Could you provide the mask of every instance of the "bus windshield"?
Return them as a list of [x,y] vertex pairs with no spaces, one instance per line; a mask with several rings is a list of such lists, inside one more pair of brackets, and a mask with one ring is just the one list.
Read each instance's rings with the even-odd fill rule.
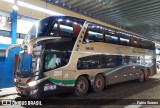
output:
[[29,41],[35,38],[40,37],[48,36],[53,37],[78,37],[78,35],[84,22],[84,21],[79,19],[75,19],[71,17],[60,18],[58,17],[49,17],[47,18],[46,18],[35,23],[29,32],[24,40],[23,44],[28,44]]

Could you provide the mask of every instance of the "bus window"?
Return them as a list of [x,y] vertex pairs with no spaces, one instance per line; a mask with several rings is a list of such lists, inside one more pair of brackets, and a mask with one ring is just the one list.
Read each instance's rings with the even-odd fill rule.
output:
[[44,55],[45,53],[44,60],[44,71],[48,71],[54,69],[64,66],[68,63],[69,60],[67,56],[66,57],[66,52],[62,52],[50,51],[45,51]]
[[52,36],[54,35],[62,37],[78,37],[79,31],[80,33],[81,28],[80,24],[70,21],[68,21],[62,20],[64,21],[59,21],[55,22],[55,23],[49,35]]
[[120,44],[122,45],[129,46],[129,40],[124,38],[120,38]]
[[141,48],[147,49],[147,44],[148,44],[146,40],[142,39],[140,39],[141,41],[140,46],[141,44]]
[[77,65],[77,69],[81,70],[84,69],[95,69],[106,68],[110,68],[115,67],[115,65],[114,56],[108,55],[93,55],[84,57],[78,59]]
[[118,42],[118,38],[115,36],[105,35],[105,39],[107,43],[117,44]]
[[[73,28],[71,23],[67,23],[64,21],[60,21],[62,22],[56,22],[53,27],[51,33],[50,31],[50,36],[57,35],[55,36],[66,37],[73,37]],[[54,34],[55,33],[57,34]]]
[[122,64],[125,65],[129,64],[129,61],[130,57],[128,56],[122,56]]
[[103,31],[102,27],[98,26],[100,25],[93,24],[89,24],[88,27],[87,32],[86,30],[85,37],[83,43],[96,42],[103,42],[104,40],[103,35]]
[[105,41],[108,43],[114,44],[118,44],[118,37],[116,35],[114,30],[112,30],[106,29],[105,32]]
[[119,32],[120,40],[120,45],[129,46],[130,44],[130,35],[125,33]]
[[116,54],[115,59],[116,66],[118,66],[122,65],[122,56],[121,55],[117,55]]
[[135,63],[140,63],[140,57],[138,56],[130,56],[129,62],[130,64]]
[[155,50],[155,45],[152,41],[148,41],[147,44],[147,48],[150,50]]

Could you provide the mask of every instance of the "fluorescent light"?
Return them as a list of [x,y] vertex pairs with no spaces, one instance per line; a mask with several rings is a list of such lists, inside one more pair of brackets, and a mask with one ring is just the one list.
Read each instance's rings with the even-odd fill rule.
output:
[[16,1],[14,0],[1,0],[3,1],[11,3],[14,3]]
[[[17,3],[17,5],[31,9],[45,13],[52,15],[58,15],[63,16],[65,15],[54,11],[53,11],[43,8],[42,8],[38,6],[37,6],[24,2],[18,0]],[[15,0],[1,0],[3,1],[11,3],[15,3]]]
[[14,10],[18,10],[18,6],[16,5],[14,5],[13,8]]
[[33,5],[20,1],[17,1],[17,4],[20,6],[32,9],[38,11],[52,15],[64,15],[62,14],[61,14],[57,12],[56,12],[43,8]]

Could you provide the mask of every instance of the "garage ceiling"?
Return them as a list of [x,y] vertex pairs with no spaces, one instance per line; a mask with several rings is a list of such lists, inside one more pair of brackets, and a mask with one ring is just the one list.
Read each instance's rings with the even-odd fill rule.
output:
[[43,0],[44,2],[59,6],[76,12],[102,21],[129,31],[136,33],[154,40],[159,41],[160,41],[160,0]]

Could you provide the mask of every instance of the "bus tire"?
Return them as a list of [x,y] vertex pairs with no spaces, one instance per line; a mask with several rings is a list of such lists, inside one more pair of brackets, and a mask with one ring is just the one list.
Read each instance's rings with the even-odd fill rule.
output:
[[141,70],[139,77],[139,81],[140,83],[144,82],[145,79],[145,75],[143,71]]
[[149,77],[150,73],[148,68],[145,73],[145,81],[149,80]]
[[87,94],[89,87],[89,83],[86,77],[82,76],[81,76],[77,79],[74,90],[74,95],[80,97],[78,96],[83,96]]
[[93,91],[95,92],[99,92],[103,91],[103,90],[105,86],[105,82],[104,78],[101,74],[97,74],[99,75],[96,75],[93,86]]

